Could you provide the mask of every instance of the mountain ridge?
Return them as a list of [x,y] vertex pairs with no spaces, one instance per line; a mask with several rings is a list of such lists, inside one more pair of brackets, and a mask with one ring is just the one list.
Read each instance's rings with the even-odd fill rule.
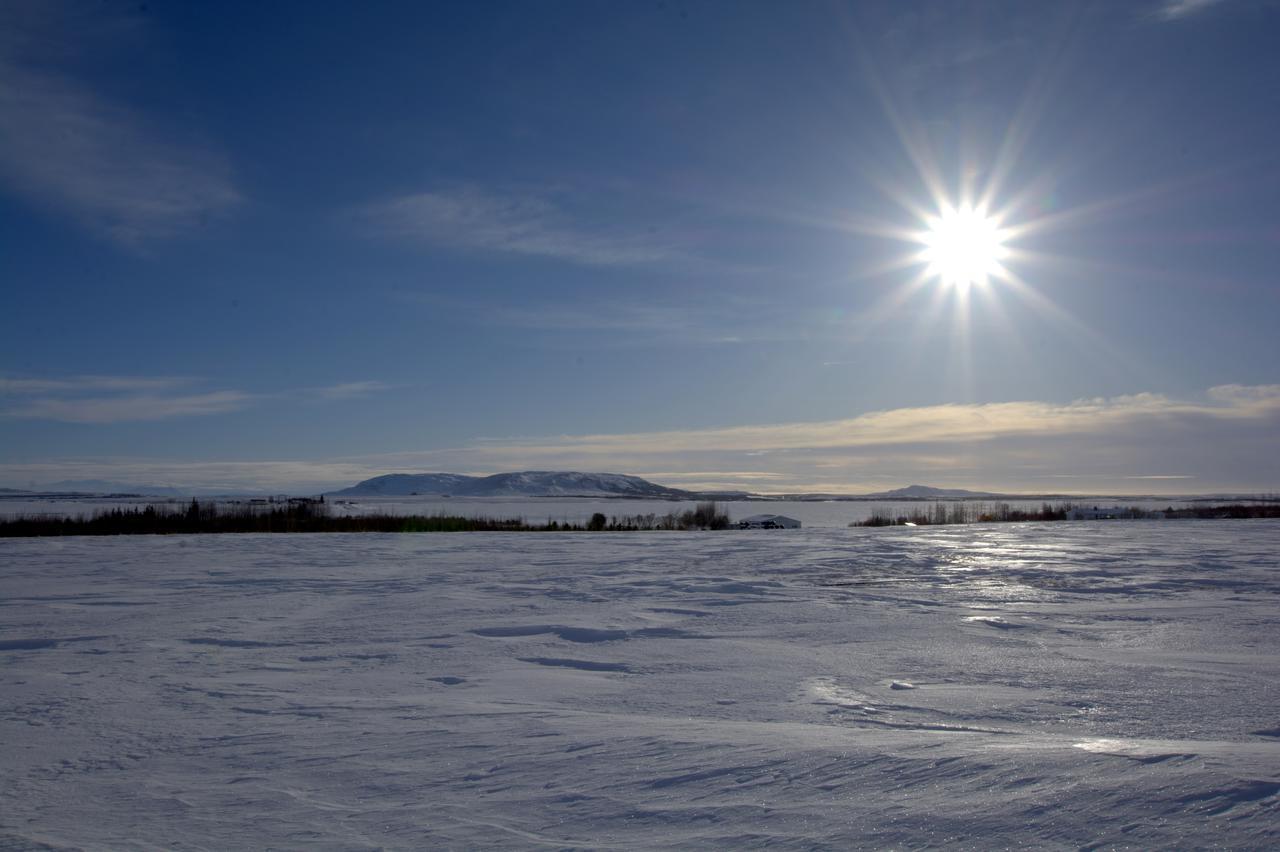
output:
[[913,484],[905,487],[861,496],[879,499],[947,499],[990,498],[1008,496],[989,492],[981,492],[962,489],[951,489]]
[[641,499],[689,499],[698,495],[694,492],[663,486],[635,476],[610,473],[588,473],[573,471],[520,471],[480,476],[442,473],[388,474],[364,480],[350,487],[326,493],[330,496],[439,496],[462,497],[631,497]]
[[188,496],[193,492],[170,486],[160,486],[96,479],[85,479],[83,480],[63,480],[51,483],[39,489],[40,492],[70,492],[90,494],[135,494],[143,496],[172,497]]

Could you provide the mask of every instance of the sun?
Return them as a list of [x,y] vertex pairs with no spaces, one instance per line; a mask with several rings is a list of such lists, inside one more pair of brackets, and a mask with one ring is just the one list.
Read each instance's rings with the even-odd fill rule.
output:
[[1010,254],[1005,245],[1006,235],[996,217],[988,215],[985,209],[967,204],[956,206],[942,204],[938,215],[925,218],[927,230],[918,237],[925,246],[919,257],[927,266],[927,274],[940,280],[943,284],[962,289],[975,285],[985,285],[994,276],[1000,276],[1003,272],[1001,261]]

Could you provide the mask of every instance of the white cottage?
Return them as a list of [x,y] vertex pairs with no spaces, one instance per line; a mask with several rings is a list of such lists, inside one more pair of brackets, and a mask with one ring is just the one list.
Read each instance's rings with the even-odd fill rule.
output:
[[738,527],[742,529],[801,529],[801,521],[789,517],[773,514],[761,514],[751,516],[741,519],[738,523]]

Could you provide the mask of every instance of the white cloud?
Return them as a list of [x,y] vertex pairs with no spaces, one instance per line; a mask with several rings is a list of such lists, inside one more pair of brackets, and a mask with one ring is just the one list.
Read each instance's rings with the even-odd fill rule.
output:
[[538,468],[647,472],[698,471],[699,476],[669,477],[680,486],[780,491],[872,491],[896,481],[1015,491],[1057,490],[1056,480],[1071,479],[1073,490],[1124,490],[1126,481],[1146,480],[1145,488],[1166,483],[1182,490],[1274,490],[1280,483],[1280,386],[1227,386],[1216,387],[1199,399],[1188,400],[1148,393],[1059,404],[1033,401],[894,409],[841,420],[625,434],[569,435],[543,439],[480,440],[468,447],[384,458],[383,473],[397,469],[484,472]]
[[591,330],[655,332],[660,331],[687,330],[694,326],[690,308],[664,305],[601,304],[587,307],[525,305],[515,306],[499,306],[485,310],[484,319],[494,325],[541,330]]
[[371,380],[342,383],[327,386],[251,394],[243,391],[226,389],[196,393],[190,388],[197,380],[185,377],[81,375],[63,378],[0,377],[0,398],[7,397],[11,400],[0,407],[0,418],[49,420],[74,423],[97,424],[162,420],[179,417],[206,416],[232,412],[266,400],[306,400],[336,402],[360,398],[391,389],[385,382]]
[[134,247],[193,228],[241,201],[225,158],[210,146],[180,138],[137,110],[103,96],[72,75],[48,66],[46,52],[70,51],[66,43],[89,25],[84,20],[60,21],[46,9],[20,5],[0,16],[0,25],[9,31],[0,41],[0,181],[39,205],[66,213],[99,236]]
[[1228,384],[1211,388],[1208,392],[1210,398],[1226,406],[1247,408],[1260,405],[1266,406],[1273,403],[1280,395],[1280,385],[1264,385],[1248,386],[1236,384]]
[[361,381],[342,383],[314,389],[315,395],[324,400],[341,400],[365,397],[377,393],[389,390],[391,386],[383,382],[374,380]]
[[448,191],[426,192],[397,197],[366,206],[362,215],[376,230],[391,237],[449,247],[547,257],[587,265],[611,266],[641,264],[671,258],[673,249],[648,236],[578,223],[548,199],[526,194],[495,194],[471,187]]
[[1223,2],[1223,0],[1166,0],[1157,11],[1157,16],[1165,20],[1176,20],[1186,17]]
[[[1066,404],[1024,402],[960,405],[945,405],[874,412],[843,420],[681,431],[567,437],[538,446],[525,446],[526,451],[553,452],[570,445],[583,452],[604,453],[623,448],[681,448],[687,450],[765,451],[860,447],[939,442],[964,443],[1030,435],[1093,434],[1131,426],[1145,418],[1191,414],[1219,417],[1245,416],[1258,410],[1280,409],[1280,392],[1266,393],[1267,388],[1255,388],[1252,396],[1237,395],[1218,403],[1188,403],[1149,393],[1105,399],[1085,399]],[[1222,395],[1226,389],[1216,387],[1212,393]],[[494,448],[504,446],[504,442],[494,441]]]
[[97,424],[160,420],[180,417],[201,416],[225,413],[243,408],[253,399],[251,395],[236,391],[215,391],[201,394],[170,395],[127,394],[118,396],[74,398],[38,397],[0,411],[0,417],[19,419],[40,419],[74,423]]
[[[809,343],[828,341],[838,345],[872,341],[878,333],[871,314],[839,310],[822,304],[795,305],[772,294],[765,296],[729,292],[710,295],[714,287],[697,283],[675,293],[659,287],[646,300],[584,297],[576,301],[522,298],[497,303],[428,292],[398,291],[391,297],[402,303],[427,305],[435,313],[446,311],[458,321],[489,327],[521,329],[536,332],[584,332],[592,335],[592,346],[603,348],[652,347],[679,344],[716,346],[797,341]],[[541,334],[524,339],[549,348],[580,348],[583,339],[575,334]],[[843,361],[827,365],[848,365],[863,362]]]
[[83,375],[58,379],[0,377],[0,395],[7,395],[42,393],[66,393],[86,391],[153,391],[169,389],[190,384],[192,379],[184,377],[155,377]]
[[144,486],[160,486],[197,490],[201,493],[288,492],[295,493],[313,493],[340,488],[376,474],[368,465],[358,463],[270,460],[248,462],[226,461],[199,461],[189,462],[134,458],[119,458],[102,460],[71,459],[0,465],[0,481],[5,487],[38,488],[59,481],[101,480]]
[[563,469],[631,473],[681,487],[781,492],[818,491],[851,493],[877,491],[912,483],[1015,492],[1132,493],[1136,488],[1144,492],[1280,491],[1280,386],[1224,385],[1192,400],[1147,393],[1061,404],[1031,401],[977,405],[947,405],[874,412],[845,420],[709,429],[479,441],[463,447],[313,461],[241,462],[77,461],[0,465],[0,486],[81,478],[241,490],[313,491],[346,485],[389,472],[438,471],[480,474],[523,469]]

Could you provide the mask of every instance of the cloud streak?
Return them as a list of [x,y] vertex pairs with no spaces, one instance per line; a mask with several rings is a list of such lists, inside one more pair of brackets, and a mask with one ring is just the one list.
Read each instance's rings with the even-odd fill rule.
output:
[[531,452],[549,452],[569,445],[582,452],[605,453],[624,448],[680,448],[686,450],[728,450],[743,451],[852,448],[930,443],[973,443],[1027,436],[1103,435],[1173,418],[1203,417],[1215,420],[1258,419],[1280,412],[1280,386],[1253,386],[1226,385],[1210,389],[1208,402],[1178,401],[1159,394],[1143,393],[1123,397],[1086,399],[1063,404],[1030,401],[963,405],[943,405],[874,412],[843,420],[697,430],[567,437],[549,443],[524,446]]
[[937,485],[1018,491],[1056,491],[1069,479],[1072,491],[1132,490],[1134,484],[1183,490],[1274,490],[1280,483],[1280,386],[1221,385],[1197,399],[1177,399],[1154,393],[1080,400],[1064,404],[1035,401],[917,407],[874,412],[843,420],[620,434],[570,435],[543,439],[481,440],[469,447],[406,455],[383,463],[404,468],[488,472],[526,468],[613,470],[664,478],[664,471],[698,471],[700,475],[680,477],[680,484],[691,487],[781,491],[870,491],[917,480]]
[[462,447],[312,461],[242,462],[61,462],[0,466],[0,485],[88,478],[254,490],[310,491],[351,484],[361,479],[389,472],[438,471],[480,474],[523,469],[566,469],[631,473],[685,488],[788,492],[864,493],[919,482],[931,485],[1030,493],[1203,493],[1213,491],[1280,491],[1280,386],[1222,385],[1190,400],[1149,393],[1060,404],[1036,401],[918,407],[875,412],[841,420],[723,428],[549,437],[542,439],[480,440]]
[[550,258],[578,264],[598,266],[622,266],[657,262],[673,257],[673,248],[649,237],[612,228],[583,226],[547,198],[526,194],[496,194],[472,186],[458,189],[405,195],[370,204],[361,211],[362,218],[379,233],[397,239],[445,247]]
[[238,391],[215,391],[207,393],[179,395],[129,395],[67,399],[44,397],[30,400],[0,412],[0,416],[18,419],[37,419],[86,424],[105,424],[157,420],[228,413],[246,407],[254,397]]
[[35,378],[16,378],[0,376],[0,394],[65,393],[102,391],[151,391],[164,390],[190,384],[192,379],[184,377],[148,377],[126,376],[82,375],[73,377],[57,379]]
[[322,400],[344,400],[362,398],[389,390],[392,387],[384,382],[373,380],[342,383],[313,389],[314,396]]
[[83,424],[106,424],[162,420],[173,418],[221,414],[245,408],[255,398],[250,394],[233,390],[194,392],[189,387],[196,382],[190,377],[81,375],[62,378],[0,377],[0,399],[8,397],[9,401],[0,406],[0,418],[45,420]]
[[304,494],[336,489],[372,475],[367,464],[340,462],[272,460],[254,461],[172,461],[138,458],[118,458],[101,460],[72,459],[4,465],[0,465],[0,480],[6,487],[39,488],[63,480],[102,480],[137,486],[160,486],[191,490],[195,493],[259,493],[263,492]]
[[28,378],[0,376],[0,399],[11,398],[7,404],[0,404],[0,418],[45,420],[83,424],[108,424],[165,420],[174,418],[208,416],[230,413],[267,400],[307,400],[320,403],[335,403],[362,398],[391,389],[385,382],[370,380],[341,383],[327,386],[262,393],[252,393],[230,389],[194,392],[191,388],[198,380],[185,377],[162,377],[83,375],[66,378]]
[[179,139],[133,108],[102,96],[71,75],[48,67],[42,55],[29,62],[25,55],[48,43],[43,30],[57,25],[19,5],[0,17],[0,25],[11,30],[9,37],[0,40],[0,180],[33,203],[68,214],[97,235],[132,248],[191,229],[237,205],[241,199],[225,157],[210,146]]
[[1203,11],[1213,6],[1219,5],[1224,0],[1168,0],[1162,4],[1157,12],[1157,16],[1162,19],[1168,21],[1178,20]]

